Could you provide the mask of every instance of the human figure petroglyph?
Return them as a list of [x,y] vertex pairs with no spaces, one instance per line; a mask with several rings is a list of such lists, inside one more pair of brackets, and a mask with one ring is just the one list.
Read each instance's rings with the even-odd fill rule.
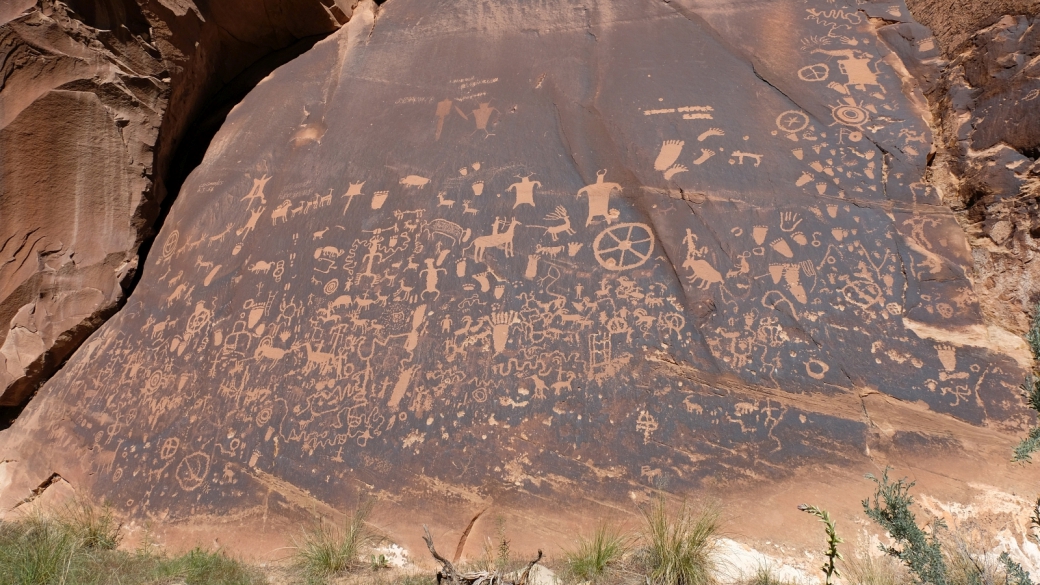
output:
[[359,284],[362,277],[369,276],[375,281],[379,280],[381,277],[372,272],[373,267],[377,259],[381,262],[385,256],[380,251],[380,245],[383,239],[378,233],[368,240],[366,253],[362,258],[362,262],[366,264],[364,271],[356,276],[356,280]]
[[690,269],[693,273],[692,282],[702,290],[706,290],[713,284],[725,282],[723,276],[701,256],[706,256],[708,250],[707,246],[698,248],[697,243],[697,236],[687,227],[684,243],[687,249],[686,258],[681,267]]
[[609,209],[609,196],[615,191],[621,193],[623,189],[620,184],[611,182],[603,182],[607,172],[605,169],[597,172],[597,178],[596,183],[588,185],[577,192],[579,198],[584,195],[588,197],[588,214],[586,227],[590,225],[594,217],[602,217],[609,224],[619,216],[619,211]]
[[424,299],[426,293],[435,294],[434,300],[440,296],[440,292],[437,287],[438,283],[438,273],[442,272],[446,273],[447,269],[442,269],[435,267],[435,258],[428,258],[424,260],[427,269],[420,271],[420,275],[425,274],[425,290],[423,291]]
[[830,50],[816,49],[811,52],[839,58],[839,69],[849,80],[842,86],[847,90],[851,86],[863,91],[868,86],[878,87],[882,93],[886,91],[878,78],[878,72],[871,67],[873,60],[871,55],[864,51],[849,49]]
[[437,123],[435,135],[435,141],[438,141],[442,134],[445,119],[452,113],[453,101],[448,98],[437,103],[436,112]]
[[488,133],[487,126],[493,113],[499,111],[495,108],[490,106],[490,102],[480,102],[477,109],[472,110],[472,114],[476,125],[476,129]]
[[518,176],[522,181],[514,183],[507,187],[506,191],[515,191],[516,199],[513,208],[515,208],[522,204],[527,204],[535,207],[533,196],[534,188],[542,186],[539,181],[531,181],[530,177],[534,175]]

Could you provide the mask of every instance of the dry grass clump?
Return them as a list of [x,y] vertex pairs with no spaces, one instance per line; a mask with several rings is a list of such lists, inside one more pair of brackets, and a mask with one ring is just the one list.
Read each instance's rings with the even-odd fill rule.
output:
[[790,580],[781,578],[775,574],[772,567],[768,564],[763,564],[758,567],[754,573],[739,580],[737,585],[798,585]]
[[633,539],[630,535],[624,534],[619,528],[603,522],[588,536],[580,536],[574,548],[564,552],[564,576],[570,580],[597,583],[608,577],[621,566],[626,556],[632,551]]
[[866,548],[861,546],[852,553],[844,556],[841,563],[841,573],[847,585],[900,585],[911,582],[909,574],[904,566],[893,557],[886,555],[882,556],[872,555]]
[[648,582],[654,585],[717,585],[717,567],[715,555],[720,527],[718,510],[713,507],[694,508],[684,498],[675,509],[670,511],[664,496],[656,498],[642,510],[644,523],[642,556]]
[[316,527],[305,532],[299,540],[295,542],[294,565],[310,582],[320,582],[329,578],[360,568],[363,564],[361,560],[362,553],[380,542],[381,538],[367,526],[367,520],[371,515],[374,505],[373,500],[363,500],[345,520],[342,526],[336,526],[322,519]]

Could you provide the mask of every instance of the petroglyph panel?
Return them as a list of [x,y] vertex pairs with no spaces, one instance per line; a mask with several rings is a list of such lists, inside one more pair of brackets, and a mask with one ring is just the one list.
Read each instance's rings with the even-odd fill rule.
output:
[[778,47],[752,34],[766,23],[761,12],[709,9],[694,2],[608,1],[556,6],[561,24],[540,35],[498,28],[515,7],[502,1],[498,20],[447,0],[421,11],[476,19],[473,30],[443,23],[437,38],[416,36],[410,20],[418,1],[388,2],[375,25],[360,18],[266,80],[234,111],[170,213],[132,300],[48,386],[33,408],[70,412],[58,443],[80,449],[99,490],[132,509],[188,511],[261,497],[257,473],[273,475],[333,501],[341,480],[357,480],[382,490],[429,475],[451,483],[487,477],[537,492],[588,479],[599,464],[620,470],[594,489],[614,494],[667,477],[676,489],[705,480],[776,475],[806,459],[833,465],[861,456],[870,435],[858,396],[869,389],[981,426],[1008,418],[1020,373],[1015,365],[980,348],[920,337],[907,322],[956,333],[980,325],[963,236],[922,176],[931,136],[866,17],[844,2],[764,2],[792,28]]

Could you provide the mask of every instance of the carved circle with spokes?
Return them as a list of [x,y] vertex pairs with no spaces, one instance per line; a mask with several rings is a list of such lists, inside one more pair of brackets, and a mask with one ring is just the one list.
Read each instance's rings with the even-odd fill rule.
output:
[[644,224],[636,223],[625,223],[607,228],[597,236],[593,243],[593,251],[598,262],[604,267],[610,270],[617,271],[626,270],[640,266],[648,260],[654,251],[654,238],[650,227]]

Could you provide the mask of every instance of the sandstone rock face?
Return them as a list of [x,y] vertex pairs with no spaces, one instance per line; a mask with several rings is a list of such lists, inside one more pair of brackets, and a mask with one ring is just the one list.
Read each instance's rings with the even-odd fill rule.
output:
[[935,174],[949,205],[957,212],[974,248],[975,279],[987,319],[1021,335],[1027,328],[1034,304],[1040,299],[1040,274],[1032,259],[1038,251],[1037,239],[1040,235],[1038,212],[1040,169],[1035,160],[1040,154],[1040,126],[1038,122],[1040,85],[1036,78],[1037,58],[1040,53],[1040,34],[1035,18],[1007,16],[969,38],[944,68],[941,81],[930,95],[937,105],[942,136]]
[[940,75],[937,44],[900,4],[784,0],[734,5],[709,0],[606,0],[552,3],[395,0],[381,7],[362,1],[348,25],[266,79],[233,111],[172,207],[132,298],[56,375],[2,439],[18,465],[5,472],[5,499],[53,472],[138,514],[179,520],[203,513],[266,510],[312,500],[341,506],[359,485],[409,507],[437,501],[447,511],[470,510],[486,497],[508,506],[573,497],[617,503],[667,479],[669,490],[785,479],[801,467],[862,468],[899,452],[951,452],[1017,431],[1028,421],[1016,392],[1024,371],[1014,359],[995,351],[971,279],[973,250],[927,174],[933,141],[924,94]]
[[994,24],[1005,15],[1034,15],[1040,12],[1040,3],[1036,0],[990,0],[983,2],[972,0],[908,0],[907,4],[917,21],[934,32],[940,46],[946,56],[955,56],[960,50],[962,45],[978,31]]
[[239,11],[236,2],[221,2],[199,8],[189,2],[103,2],[4,2],[0,19],[0,211],[0,407],[18,407],[121,302],[136,270],[139,247],[150,239],[178,142],[201,105],[260,57],[304,38],[331,32],[350,14],[307,1],[274,3],[264,15],[255,10]]

